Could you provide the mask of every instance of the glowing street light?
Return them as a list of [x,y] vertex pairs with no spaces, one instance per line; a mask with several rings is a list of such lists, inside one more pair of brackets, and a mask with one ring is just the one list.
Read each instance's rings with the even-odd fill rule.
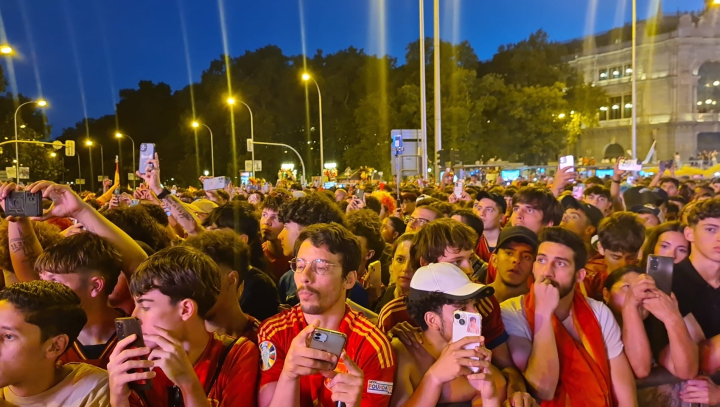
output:
[[4,46],[0,46],[0,53],[7,55],[12,54],[13,52],[13,48],[7,45],[2,45]]
[[90,140],[87,140],[86,143],[87,146],[92,146],[93,144],[94,143]]
[[47,103],[46,101],[41,99],[37,101],[38,106],[43,107],[44,107],[48,104]]
[[[214,146],[213,135],[212,131],[209,126],[205,125],[207,124],[196,122],[198,121],[193,121],[191,124],[193,128],[197,128],[201,125],[203,126],[209,131],[211,140],[211,163],[212,175],[214,178]],[[204,175],[208,176],[207,171],[204,171],[207,173]],[[234,104],[234,100],[233,98],[233,102]],[[228,102],[229,104],[229,99]]]
[[[136,168],[135,159],[135,147],[134,140],[129,136],[125,134],[119,133],[121,132],[116,132],[114,137],[118,138],[118,142],[120,145],[120,140],[124,137],[126,137],[130,139],[132,143],[132,147],[133,167],[133,172]],[[133,188],[135,188],[136,184],[135,176],[133,176]]]
[[207,170],[205,170],[204,173],[205,176],[208,176],[209,175],[209,171]]
[[306,72],[302,76],[303,81],[307,82],[311,79],[315,84],[318,92],[319,104],[319,119],[320,141],[320,154],[321,174],[322,176],[322,168],[324,164],[324,153],[323,130],[322,105],[322,98],[321,91],[319,85],[316,80],[312,77]]
[[229,105],[233,105],[237,102],[236,101],[233,97],[229,97],[227,100],[227,102]]
[[564,113],[562,113],[557,116],[559,117],[557,118],[562,119],[566,117],[566,114]]
[[54,158],[55,157],[58,155],[54,152],[52,152],[51,151],[50,156]]

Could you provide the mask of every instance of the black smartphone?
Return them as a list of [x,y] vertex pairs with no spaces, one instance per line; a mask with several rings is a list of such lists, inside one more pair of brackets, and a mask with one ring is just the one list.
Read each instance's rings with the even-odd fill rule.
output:
[[653,278],[658,289],[667,294],[670,295],[672,288],[672,280],[674,265],[674,259],[670,257],[659,256],[653,255],[649,255],[648,257],[646,270],[647,274]]
[[[131,317],[115,318],[116,332],[119,341],[135,333],[136,339],[126,349],[132,349],[145,347],[144,341],[139,321],[137,318]],[[146,391],[152,388],[151,380],[146,380],[144,379],[128,383],[131,390]],[[147,371],[147,369],[131,369],[131,372],[142,372]],[[147,356],[140,356],[142,357],[133,358],[136,360],[147,360]]]
[[148,164],[148,160],[154,159],[156,150],[155,148],[155,144],[151,143],[142,143],[140,147],[139,167],[138,170],[141,174],[145,174]]
[[5,216],[28,217],[39,217],[43,215],[42,198],[42,192],[31,193],[27,191],[12,191],[5,199]]

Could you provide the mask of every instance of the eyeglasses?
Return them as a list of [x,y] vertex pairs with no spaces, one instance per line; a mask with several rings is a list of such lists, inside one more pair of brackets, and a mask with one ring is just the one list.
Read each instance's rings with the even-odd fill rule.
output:
[[410,217],[408,219],[408,225],[413,224],[416,222],[420,225],[423,226],[430,222],[430,220],[422,218],[418,218]]
[[304,271],[309,263],[311,267],[311,269],[315,274],[322,275],[326,274],[331,268],[339,265],[330,263],[322,259],[317,259],[309,261],[299,258],[295,258],[289,261],[291,269],[296,273]]

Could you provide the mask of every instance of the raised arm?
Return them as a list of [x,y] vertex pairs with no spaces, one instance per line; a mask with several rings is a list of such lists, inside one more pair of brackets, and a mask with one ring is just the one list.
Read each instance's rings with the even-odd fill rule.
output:
[[654,280],[641,276],[638,281],[634,282],[627,292],[622,311],[622,339],[628,356],[627,358],[634,374],[638,378],[646,378],[650,373],[652,365],[652,355],[649,340],[644,326],[642,317],[640,312],[640,308],[644,299],[654,297],[655,294],[647,291],[655,287]]
[[83,224],[87,231],[94,233],[107,241],[121,254],[123,263],[123,272],[129,281],[139,264],[147,258],[147,254],[143,250],[132,238],[86,203],[66,185],[62,185],[47,181],[38,181],[28,187],[30,192],[43,191],[43,197],[53,201],[53,205],[39,220],[44,220],[56,217],[73,217]]

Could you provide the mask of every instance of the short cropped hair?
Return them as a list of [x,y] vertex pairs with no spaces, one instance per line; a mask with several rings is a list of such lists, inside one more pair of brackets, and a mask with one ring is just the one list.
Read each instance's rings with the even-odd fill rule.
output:
[[442,218],[431,222],[426,225],[415,234],[415,238],[410,250],[411,265],[416,271],[420,266],[420,260],[422,259],[429,263],[437,263],[439,258],[444,256],[446,250],[451,249],[459,251],[464,250],[475,250],[475,244],[479,238],[472,228],[462,223],[452,219],[446,218]]
[[558,226],[553,226],[555,227],[544,228],[540,235],[539,239],[540,243],[549,242],[560,244],[570,248],[573,252],[575,267],[575,272],[585,267],[587,259],[587,250],[582,240],[574,233],[568,230]]
[[308,226],[302,230],[294,246],[294,257],[297,257],[301,245],[308,239],[315,248],[324,247],[333,254],[339,255],[341,259],[342,273],[344,279],[351,271],[358,271],[361,261],[361,249],[359,240],[349,231],[343,226],[337,223],[327,223],[323,224],[316,224]]
[[159,224],[164,227],[167,227],[169,224],[169,219],[163,207],[159,205],[152,203],[142,203],[140,206],[145,209],[152,218]]
[[598,226],[598,233],[599,241],[603,249],[615,252],[630,253],[636,253],[642,248],[645,238],[645,228],[643,224],[635,213],[627,212],[617,212],[612,215],[603,219]]
[[213,261],[219,265],[223,265],[238,273],[238,285],[242,284],[247,276],[250,265],[250,250],[248,245],[235,233],[225,230],[214,230],[190,237],[183,242],[183,245],[195,248],[208,255]]
[[254,206],[246,201],[231,201],[212,210],[208,216],[203,222],[203,226],[207,227],[214,225],[220,228],[230,229],[241,235],[246,235],[248,238],[248,245],[250,249],[250,264],[262,270],[267,270],[267,265],[262,248],[262,242],[260,232],[260,227],[259,216]]
[[599,185],[597,184],[603,185],[603,180],[597,176],[592,176],[588,178],[587,178],[584,183],[587,184],[592,184]]
[[65,334],[68,338],[68,346],[72,345],[87,322],[87,316],[81,305],[79,296],[65,285],[55,282],[37,280],[35,281],[17,283],[4,288],[0,293],[0,302],[5,301],[12,305],[23,315],[25,322],[39,327],[42,342],[54,337]]
[[604,196],[610,202],[612,198],[611,192],[608,188],[601,184],[596,184],[591,187],[587,188],[584,192],[584,196],[586,197],[594,195]]
[[713,198],[699,202],[692,206],[692,208],[689,213],[687,220],[690,227],[694,227],[702,220],[714,218],[720,219],[720,198]]
[[214,305],[220,293],[221,277],[216,263],[207,255],[195,248],[187,246],[176,246],[159,251],[142,262],[132,276],[129,287],[133,297],[137,298],[155,289],[159,290],[162,294],[169,297],[172,304],[176,304],[180,301],[187,299],[193,300],[198,305],[198,314],[202,319]]
[[122,256],[109,242],[91,232],[84,232],[63,238],[45,248],[34,264],[34,270],[39,273],[46,272],[57,274],[82,274],[87,276],[92,273],[98,273],[105,279],[104,290],[107,295],[111,294],[116,286],[123,267]]
[[481,218],[474,214],[472,210],[466,209],[460,209],[452,212],[449,216],[459,216],[464,220],[461,222],[472,228],[478,236],[478,242],[474,242],[477,244],[479,241],[480,236],[482,236],[484,232],[484,224]]
[[382,206],[379,200],[375,197],[369,195],[365,195],[365,207],[379,215],[382,209]]
[[122,208],[114,208],[104,212],[103,215],[112,223],[129,235],[132,239],[142,241],[156,251],[169,247],[171,243],[170,238],[165,228],[155,220],[143,206],[137,204],[137,206]]
[[365,237],[369,250],[374,250],[374,254],[368,263],[379,260],[385,248],[385,242],[381,233],[381,222],[379,217],[375,212],[368,209],[353,211],[347,216],[346,221],[348,229],[353,234],[358,237]]
[[664,184],[669,182],[674,184],[676,188],[679,188],[680,184],[679,180],[675,178],[671,177],[663,177],[659,180],[658,185],[661,186]]
[[520,189],[517,193],[513,195],[512,202],[513,206],[519,203],[533,206],[543,212],[542,224],[548,225],[551,221],[554,227],[561,223],[564,210],[562,206],[554,196],[547,188],[533,187],[528,186]]
[[340,210],[336,203],[321,195],[317,194],[309,194],[309,195],[287,202],[281,206],[278,216],[280,222],[285,223],[294,222],[304,227],[319,223],[337,223],[344,226],[344,215]]
[[646,269],[636,266],[625,266],[610,272],[604,283],[604,288],[610,291],[615,284],[620,281],[623,276],[631,272],[634,272],[640,274],[644,274]]

